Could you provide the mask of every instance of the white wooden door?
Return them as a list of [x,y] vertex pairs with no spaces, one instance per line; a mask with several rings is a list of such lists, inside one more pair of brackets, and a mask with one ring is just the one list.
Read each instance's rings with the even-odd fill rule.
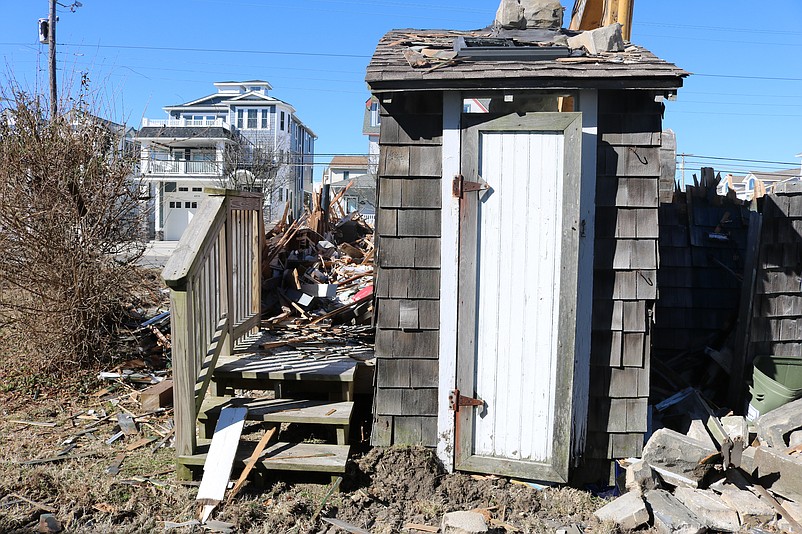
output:
[[493,473],[544,480],[567,481],[569,459],[579,226],[579,206],[581,118],[577,113],[536,113],[493,118],[481,117],[463,130],[462,173],[466,181],[487,183],[487,190],[464,192],[460,212],[460,281],[457,386],[461,396],[480,400],[480,405],[472,407],[465,403],[457,411],[457,447],[455,464],[458,469]]

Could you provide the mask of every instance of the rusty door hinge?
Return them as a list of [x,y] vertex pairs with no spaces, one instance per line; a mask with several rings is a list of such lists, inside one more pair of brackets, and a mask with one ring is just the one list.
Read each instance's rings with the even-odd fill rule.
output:
[[480,399],[462,396],[457,388],[449,393],[449,408],[453,411],[458,412],[461,407],[469,406],[472,407],[484,406],[484,401]]
[[466,181],[462,175],[456,175],[452,183],[452,193],[454,197],[462,199],[465,192],[478,191],[489,189],[487,182],[478,182]]

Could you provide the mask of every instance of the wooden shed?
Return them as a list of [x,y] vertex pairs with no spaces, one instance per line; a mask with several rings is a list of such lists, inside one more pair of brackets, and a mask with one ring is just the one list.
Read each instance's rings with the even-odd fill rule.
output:
[[609,468],[609,459],[640,455],[646,426],[649,385],[649,329],[657,288],[658,191],[663,101],[673,97],[687,73],[638,46],[592,56],[565,47],[566,30],[391,31],[382,38],[367,69],[366,82],[381,104],[380,152],[377,223],[378,246],[377,297],[377,377],[372,444],[421,444],[434,448],[447,469],[500,474],[531,479],[566,482],[575,466]]

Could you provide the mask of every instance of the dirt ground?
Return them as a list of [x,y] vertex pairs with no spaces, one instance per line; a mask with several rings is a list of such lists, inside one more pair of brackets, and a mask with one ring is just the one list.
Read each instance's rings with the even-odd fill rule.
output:
[[[119,411],[141,414],[133,388],[96,383],[95,391],[104,388],[110,391],[73,397],[65,394],[40,393],[38,397],[0,392],[0,533],[36,531],[41,513],[52,513],[67,532],[83,533],[108,532],[164,532],[165,521],[182,522],[195,519],[199,510],[194,501],[198,487],[177,482],[174,471],[174,448],[159,446],[162,434],[169,434],[170,412],[137,418],[141,434],[121,438],[108,445],[106,441],[119,430],[115,416]],[[320,517],[336,518],[374,533],[422,532],[404,528],[409,523],[437,526],[444,512],[480,508],[502,532],[554,532],[560,527],[577,523],[586,532],[616,532],[612,526],[599,524],[591,514],[605,502],[587,492],[566,488],[535,489],[500,478],[445,473],[432,452],[422,447],[372,449],[355,455],[339,489],[324,500],[330,488],[330,480],[267,475],[264,488],[249,485],[231,502],[218,506],[212,518],[233,524],[235,532],[264,533],[327,533],[344,532],[321,521]],[[21,462],[54,457],[69,447],[64,460],[28,465]],[[203,532],[203,527],[191,526],[171,530],[175,532]],[[125,453],[118,474],[106,470]],[[154,438],[144,446],[126,451],[144,437]],[[93,432],[80,434],[89,427]]]

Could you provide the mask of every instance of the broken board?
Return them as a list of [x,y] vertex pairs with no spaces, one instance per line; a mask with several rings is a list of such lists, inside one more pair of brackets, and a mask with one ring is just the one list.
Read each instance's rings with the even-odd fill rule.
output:
[[216,505],[222,501],[226,490],[248,410],[244,407],[228,407],[222,409],[215,430],[204,465],[203,475],[196,500],[203,505],[201,523],[205,522]]

